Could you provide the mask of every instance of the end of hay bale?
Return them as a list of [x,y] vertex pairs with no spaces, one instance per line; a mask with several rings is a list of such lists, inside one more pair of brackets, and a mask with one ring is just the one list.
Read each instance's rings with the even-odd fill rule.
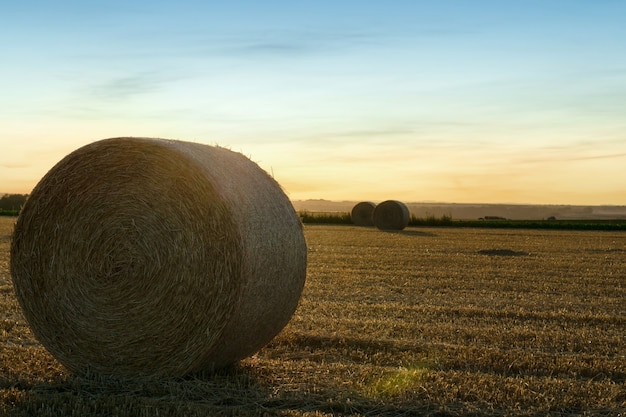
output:
[[408,225],[410,217],[410,213],[407,206],[402,202],[395,200],[387,200],[377,205],[373,213],[373,222],[376,227],[381,230],[403,230]]
[[358,226],[373,226],[373,214],[376,204],[372,202],[366,201],[357,203],[353,208],[351,212],[351,219],[353,223]]
[[299,219],[287,197],[273,178],[246,157],[228,149],[195,143],[149,138],[114,138],[95,142],[74,151],[52,168],[33,190],[17,221],[11,247],[11,273],[18,299],[35,336],[60,362],[75,373],[92,372],[122,376],[149,375],[181,376],[193,372],[224,367],[259,350],[287,324],[298,303],[306,275],[306,245]]

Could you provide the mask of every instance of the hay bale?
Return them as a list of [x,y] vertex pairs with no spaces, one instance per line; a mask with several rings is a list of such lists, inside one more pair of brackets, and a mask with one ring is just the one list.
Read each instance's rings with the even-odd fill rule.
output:
[[358,226],[373,226],[373,214],[376,204],[372,202],[360,202],[354,206],[351,212],[351,219],[354,224]]
[[407,206],[402,202],[394,200],[387,200],[377,205],[373,213],[373,220],[374,224],[378,229],[385,230],[402,230],[408,225],[410,214]]
[[92,143],[69,154],[48,172],[32,192],[17,221],[11,247],[11,273],[19,301],[36,337],[64,366],[77,373],[90,372],[122,376],[155,375],[180,376],[197,371],[224,367],[259,350],[285,326],[297,306],[306,275],[306,245],[299,219],[281,188],[269,175],[243,155],[218,147],[172,140],[141,138],[113,138]]

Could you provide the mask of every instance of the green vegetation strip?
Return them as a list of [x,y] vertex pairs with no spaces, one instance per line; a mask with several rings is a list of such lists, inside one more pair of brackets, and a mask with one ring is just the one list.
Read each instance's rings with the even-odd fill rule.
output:
[[[482,228],[517,229],[541,229],[564,230],[600,230],[617,231],[626,230],[626,220],[619,219],[611,220],[511,220],[507,219],[495,220],[456,220],[446,214],[441,217],[429,216],[422,218],[412,216],[409,222],[409,226],[416,227],[459,227]],[[349,213],[318,213],[303,211],[298,213],[304,224],[340,224],[351,225],[352,221]]]

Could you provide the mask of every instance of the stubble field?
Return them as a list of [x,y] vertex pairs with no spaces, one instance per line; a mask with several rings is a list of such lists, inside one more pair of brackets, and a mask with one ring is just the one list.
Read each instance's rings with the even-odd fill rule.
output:
[[10,233],[14,218],[0,218],[0,415],[110,415],[125,416],[286,415],[290,416],[313,415],[567,416],[574,415],[626,416],[626,233],[449,228],[411,228],[394,233],[349,226],[305,225],[309,257],[307,280],[300,304],[288,327],[256,355],[220,373],[193,375],[183,379],[158,379],[122,380],[94,375],[71,375],[34,340],[16,302],[8,268]]

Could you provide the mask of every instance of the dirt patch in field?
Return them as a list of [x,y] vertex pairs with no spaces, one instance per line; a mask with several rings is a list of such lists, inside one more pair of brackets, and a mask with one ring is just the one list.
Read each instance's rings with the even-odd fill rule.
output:
[[484,249],[477,252],[482,255],[493,256],[529,256],[531,253],[524,251],[516,251],[509,249]]

